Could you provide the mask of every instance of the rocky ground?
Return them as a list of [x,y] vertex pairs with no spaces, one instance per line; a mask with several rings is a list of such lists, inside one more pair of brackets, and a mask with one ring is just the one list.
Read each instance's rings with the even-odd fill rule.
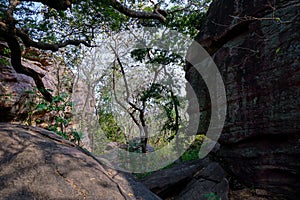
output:
[[222,198],[222,200],[231,199],[255,199],[262,200],[273,199],[266,191],[258,189],[248,189],[246,188],[235,190],[229,187],[230,177],[222,168],[218,163],[212,161],[208,158],[180,163],[174,164],[172,167],[155,172],[138,181],[133,175],[117,171],[109,168],[102,164],[94,155],[87,151],[66,140],[52,132],[40,128],[21,125],[15,125],[7,123],[0,123],[0,196],[5,199],[21,200],[32,199],[103,199],[107,200],[112,199],[140,199],[150,200],[152,199],[181,200],[189,199],[202,200]]

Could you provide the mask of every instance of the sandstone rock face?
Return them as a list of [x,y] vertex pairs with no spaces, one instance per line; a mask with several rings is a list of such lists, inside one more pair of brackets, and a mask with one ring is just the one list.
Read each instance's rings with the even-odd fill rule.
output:
[[[32,78],[23,74],[16,73],[12,66],[9,64],[9,59],[5,57],[0,55],[1,62],[0,65],[0,121],[4,122],[11,121],[24,121],[28,115],[28,112],[30,112],[31,96],[34,95],[29,93],[36,93],[34,89],[36,87],[34,82]],[[45,87],[55,92],[56,88],[55,87],[55,76],[53,73],[52,75],[53,67],[51,64],[47,63],[48,66],[43,66],[39,62],[26,59],[22,59],[22,63],[26,68],[30,68],[34,70],[39,73],[44,75],[43,80]],[[7,48],[5,43],[0,43],[3,46]]]
[[[214,60],[222,76],[225,85],[227,98],[227,115],[224,128],[219,140],[221,147],[217,157],[227,170],[245,184],[250,187],[265,189],[275,195],[290,199],[298,199],[300,195],[300,131],[300,67],[300,1],[289,1],[285,0],[273,1],[262,0],[256,1],[222,0],[215,0],[211,5],[203,29],[196,39],[210,54]],[[202,113],[201,124],[199,132],[205,131],[210,114],[210,99],[204,82],[201,77],[193,67],[187,66],[186,77],[193,87],[200,103],[200,109]]]
[[25,200],[34,199],[71,199],[118,200],[122,199],[135,200],[141,199],[154,200],[159,200],[159,198],[148,190],[140,183],[136,182],[134,178],[128,174],[118,172],[104,167],[92,154],[57,135],[52,132],[36,127],[0,123],[0,195],[1,199]]
[[19,111],[18,117],[22,118],[26,118],[26,114],[27,114],[25,106],[26,105],[25,100],[28,95],[26,92],[32,89],[35,82],[30,78],[24,75],[17,76],[15,70],[10,66],[0,66],[0,89],[1,93],[0,110],[0,119],[2,122],[5,121],[17,120],[15,114]]
[[[37,90],[34,80],[30,77],[16,72],[9,62],[10,57],[1,55],[1,49],[8,48],[6,43],[0,41],[0,60],[3,60],[0,63],[0,104],[1,122],[26,122],[30,124],[39,124],[34,120],[38,118],[42,121],[47,121],[51,124],[51,113],[47,116],[32,116],[32,120],[28,118],[29,113],[33,111],[36,105],[42,102],[41,96]],[[57,95],[57,91],[70,93],[70,91],[65,84],[63,85],[63,80],[57,80],[58,76],[62,79],[62,75],[66,79],[72,80],[72,74],[70,70],[65,73],[68,69],[57,60],[49,55],[35,49],[27,49],[24,53],[22,59],[22,63],[24,67],[29,68],[43,75],[43,81],[45,88],[51,90],[52,95]]]
[[[9,55],[4,55],[3,53],[8,47],[6,43],[0,41],[0,122],[12,122],[22,124],[27,124],[44,128],[46,128],[54,125],[58,116],[70,119],[68,125],[65,126],[65,132],[75,130],[84,134],[81,140],[81,145],[90,150],[91,146],[89,135],[92,131],[85,129],[81,126],[82,121],[93,121],[88,119],[94,115],[94,99],[91,94],[85,90],[86,86],[83,82],[77,83],[79,82],[74,83],[74,74],[69,68],[65,66],[63,61],[50,54],[47,54],[36,49],[26,49],[23,53],[22,64],[27,68],[29,68],[45,76],[42,79],[46,89],[50,89],[53,96],[62,96],[63,92],[67,96],[62,104],[66,104],[68,102],[73,102],[73,106],[66,106],[65,112],[51,111],[47,111],[37,112],[37,105],[43,103],[43,99],[37,90],[35,83],[32,78],[23,74],[16,73],[9,61]],[[71,95],[75,92],[77,96]],[[83,92],[79,93],[78,94],[78,90]],[[80,114],[80,118],[78,118],[78,114]],[[89,127],[87,124],[85,127]]]

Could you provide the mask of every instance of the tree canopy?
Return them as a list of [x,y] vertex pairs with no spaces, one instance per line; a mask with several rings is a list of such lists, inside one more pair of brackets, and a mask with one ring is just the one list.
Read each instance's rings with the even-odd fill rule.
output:
[[128,1],[124,0],[120,1],[112,0],[87,0],[83,1],[79,0],[0,0],[0,37],[6,41],[10,50],[11,63],[17,73],[22,73],[33,78],[39,90],[47,101],[51,101],[52,97],[51,93],[45,89],[42,79],[42,75],[30,69],[24,67],[21,62],[22,50],[26,47],[34,47],[43,50],[57,51],[61,48],[66,47],[71,45],[78,46],[82,44],[89,47],[96,46],[94,39],[99,34],[122,30],[126,29],[129,26],[155,26],[164,25],[177,30],[187,33],[195,34],[197,28],[197,24],[201,24],[201,20],[204,15],[203,11],[207,8],[209,1],[188,1],[176,0],[155,2],[151,0],[149,1]]

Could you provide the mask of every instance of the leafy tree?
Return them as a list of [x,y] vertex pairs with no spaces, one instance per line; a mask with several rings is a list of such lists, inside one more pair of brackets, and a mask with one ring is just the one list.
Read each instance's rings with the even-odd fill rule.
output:
[[[42,75],[32,69],[26,68],[21,64],[21,59],[24,49],[32,47],[42,50],[55,52],[60,50],[64,50],[70,65],[79,64],[82,60],[82,56],[78,50],[83,45],[90,47],[95,47],[100,45],[97,39],[99,35],[112,35],[121,30],[145,26],[150,26],[158,28],[164,26],[181,32],[191,36],[195,36],[203,18],[208,5],[210,1],[206,0],[201,1],[191,0],[187,2],[182,0],[161,1],[157,3],[151,0],[148,1],[86,0],[0,0],[0,38],[7,42],[9,49],[9,55],[11,63],[16,72],[32,77],[36,84],[37,88],[46,100],[51,103],[56,101],[56,97],[50,92],[45,87],[42,80]],[[174,95],[164,88],[157,85],[151,85],[144,89],[144,93],[139,93],[138,100],[145,104],[150,101],[154,101],[158,102],[161,97],[159,93],[165,93],[168,101],[160,102],[167,114],[167,121],[164,128],[178,130],[178,121],[176,111],[175,112],[178,101]],[[141,50],[132,52],[132,56],[137,60],[150,64],[166,64],[174,62],[177,59],[176,55],[157,49],[151,49]],[[110,132],[120,131],[118,126],[110,114],[102,110],[102,122],[107,121],[114,125],[111,130],[107,130],[111,137]],[[145,60],[146,55],[151,51],[154,54],[153,58]],[[116,62],[116,66],[112,69],[121,68],[122,62]],[[144,111],[136,106],[136,111],[142,111],[141,116]],[[142,127],[145,127],[145,120],[141,120]],[[118,138],[112,140],[122,140],[123,135]],[[87,76],[88,79],[94,80],[93,77]],[[119,74],[120,77],[126,74]]]
[[[147,143],[150,137],[154,144],[162,143],[160,146],[174,138],[178,131],[180,123],[179,97],[177,95],[184,84],[183,70],[181,66],[185,63],[180,56],[164,50],[150,48],[144,49],[136,49],[130,52],[126,49],[131,49],[132,42],[130,34],[118,41],[118,35],[111,37],[111,41],[104,42],[111,50],[113,55],[108,56],[105,49],[103,46],[84,51],[84,57],[83,64],[77,71],[83,71],[82,78],[93,77],[88,80],[86,84],[91,86],[91,89],[98,88],[98,109],[99,121],[102,129],[106,136],[114,141],[120,141],[130,144],[130,140],[134,137],[138,137],[142,140],[139,144],[142,149],[141,152],[145,152]],[[159,133],[152,128],[161,128],[159,137],[153,135],[152,133]],[[99,56],[105,54],[107,59],[111,58],[111,61],[105,62],[103,57]],[[174,72],[181,72],[181,78]],[[172,89],[177,90],[176,95]],[[152,136],[149,135],[149,128]],[[177,68],[180,67],[181,71]]]
[[116,31],[127,28],[129,24],[143,25],[144,20],[150,20],[146,24],[160,23],[179,30],[186,31],[193,27],[198,15],[203,16],[202,6],[208,2],[204,1],[192,1],[183,7],[181,1],[170,1],[169,4],[163,2],[155,3],[152,1],[129,1],[103,0],[99,1],[93,0],[73,0],[75,1],[67,0],[1,0],[0,5],[0,35],[8,44],[11,54],[11,63],[17,73],[23,73],[33,78],[39,90],[47,101],[52,101],[52,94],[46,90],[42,81],[42,75],[30,69],[24,67],[21,62],[22,49],[25,47],[34,47],[43,50],[57,51],[61,48],[71,45],[77,46],[83,44],[90,47],[93,46],[93,40],[96,35],[112,31]]
[[99,123],[103,132],[104,132],[107,138],[114,142],[125,142],[127,136],[125,135],[117,121],[113,114],[112,110],[111,109],[111,103],[112,101],[109,88],[105,86],[101,88],[101,102],[98,109]]

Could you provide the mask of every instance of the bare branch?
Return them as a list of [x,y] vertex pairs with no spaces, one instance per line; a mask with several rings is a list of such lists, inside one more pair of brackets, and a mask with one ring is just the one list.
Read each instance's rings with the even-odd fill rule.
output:
[[[143,101],[142,104],[143,104],[142,108],[140,108],[136,105],[133,103],[129,101],[129,88],[127,82],[126,76],[123,65],[121,62],[119,57],[115,49],[110,45],[116,57],[116,59],[114,62],[113,77],[113,89],[116,102],[129,114],[132,119],[139,129],[140,130],[140,134],[144,131],[144,135],[139,135],[142,137],[140,138],[141,142],[142,152],[146,154],[146,146],[148,138],[148,130],[145,119],[145,115],[144,114],[146,105],[144,104],[147,102]],[[126,108],[126,106],[121,103],[118,98],[116,92],[116,85],[115,81],[116,75],[115,76],[116,70],[116,61],[118,62],[118,65],[120,65],[121,71],[125,85],[127,95],[126,96],[126,102],[132,107],[133,111],[134,112],[130,112],[130,110]],[[139,122],[138,120],[134,114],[137,110],[139,113]]]
[[165,67],[162,67],[154,71],[154,75],[153,80],[151,85],[154,85],[155,84],[159,74],[164,68]]
[[87,41],[83,40],[66,40],[66,41],[55,44],[44,43],[40,42],[36,42],[30,38],[27,34],[23,32],[19,29],[16,30],[16,35],[21,38],[21,39],[26,47],[33,47],[41,49],[41,50],[45,50],[58,51],[60,48],[65,47],[69,45],[80,46],[78,45],[82,44],[88,47],[96,47],[94,46],[89,44]]
[[116,91],[116,64],[114,61],[113,76],[113,90],[116,102],[128,113],[134,122],[138,127],[140,130],[140,124],[136,118],[135,119],[134,113],[136,110],[136,109],[132,112],[131,112],[127,109],[125,105],[122,104],[122,102],[120,102],[117,96]]
[[139,111],[140,112],[143,110],[139,108],[135,105],[135,104],[129,101],[129,92],[130,94],[128,84],[126,76],[122,62],[120,60],[119,56],[114,48],[110,45],[111,49],[113,50],[116,57],[116,59],[121,69],[121,71],[123,79],[125,85],[126,93],[126,102],[134,109]]
[[176,96],[174,94],[172,90],[170,90],[171,96],[172,101],[173,101],[175,112],[175,133],[176,137],[178,134],[177,134],[179,130],[179,117],[178,104],[178,100]]
[[117,61],[120,66],[122,75],[123,76],[123,80],[125,85],[126,91],[126,99],[128,102],[129,96],[129,90],[127,81],[125,73],[124,68],[116,51],[112,46],[111,44],[110,46],[114,53],[116,57]]

